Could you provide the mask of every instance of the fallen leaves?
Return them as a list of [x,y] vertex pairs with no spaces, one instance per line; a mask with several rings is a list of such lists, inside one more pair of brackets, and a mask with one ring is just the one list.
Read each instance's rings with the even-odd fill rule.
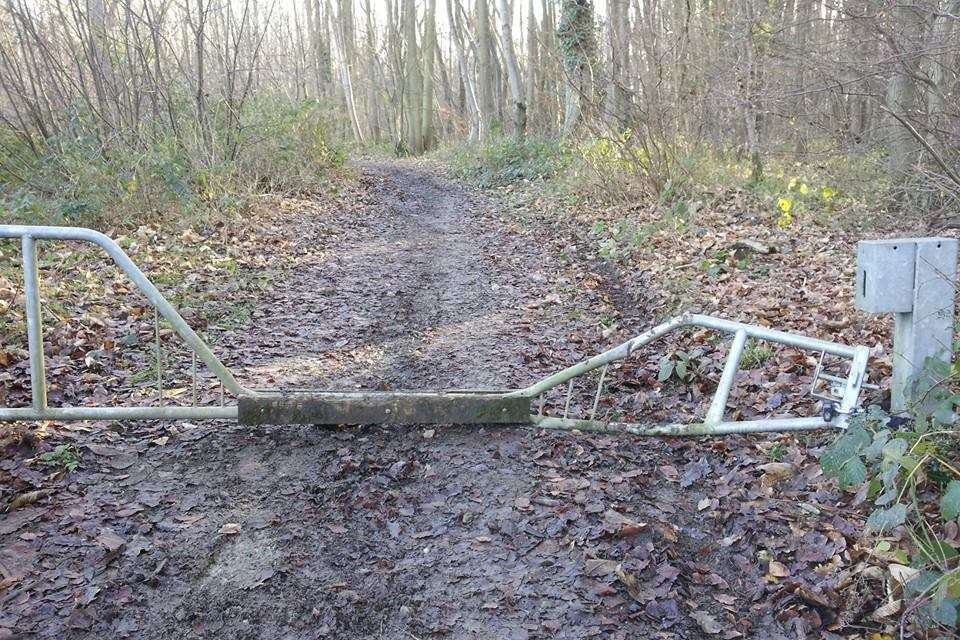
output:
[[110,528],[102,528],[95,541],[109,553],[112,554],[118,552],[125,546],[126,542],[125,540]]
[[[504,619],[543,599],[559,604],[552,634],[583,622],[603,635],[614,629],[686,636],[758,637],[769,630],[757,621],[770,612],[769,625],[817,633],[836,624],[832,611],[886,612],[876,599],[857,609],[837,577],[855,561],[855,524],[840,517],[852,510],[810,470],[817,460],[793,438],[778,439],[778,455],[756,446],[758,439],[736,437],[697,442],[533,433],[513,436],[453,433],[454,447],[430,427],[409,438],[368,429],[326,431],[309,449],[330,462],[312,467],[322,478],[279,484],[270,474],[238,476],[218,459],[194,458],[188,477],[221,480],[248,499],[250,486],[271,483],[283,508],[302,510],[258,527],[252,519],[221,524],[219,548],[239,549],[256,536],[277,533],[309,564],[316,539],[328,544],[323,560],[353,575],[331,594],[348,617],[364,594],[357,585],[402,572],[424,580],[422,597],[441,608],[450,604],[431,582],[468,594],[465,605]],[[418,263],[413,273],[399,256],[388,273],[375,272],[390,304],[363,292],[372,271],[355,268],[349,260],[367,259],[359,240],[342,248],[344,235],[357,231],[350,216],[334,218],[322,237],[312,233],[281,241],[275,255],[256,257],[279,235],[275,228],[242,239],[243,228],[185,243],[217,251],[231,244],[230,256],[263,270],[279,256],[315,250],[316,271],[280,291],[291,300],[315,284],[318,295],[309,299],[324,328],[297,335],[310,318],[295,317],[280,295],[253,323],[285,328],[230,343],[231,366],[257,364],[256,374],[278,384],[327,376],[363,386],[390,361],[392,379],[375,378],[372,384],[436,382],[407,361],[465,363],[509,380],[552,371],[624,338],[666,313],[671,295],[660,288],[671,271],[688,279],[703,310],[815,335],[830,327],[844,343],[881,335],[872,324],[844,316],[828,296],[816,299],[826,264],[808,267],[810,248],[837,253],[808,239],[791,252],[745,255],[774,276],[723,261],[714,277],[696,265],[737,234],[708,224],[715,212],[706,212],[703,233],[669,248],[658,234],[648,252],[619,263],[594,263],[591,251],[582,247],[542,269],[542,281],[530,288],[521,252],[499,237],[495,256],[463,231],[483,266],[482,290],[498,288],[498,297],[488,299],[438,285],[413,294],[404,279],[437,273]],[[10,533],[43,536],[44,547],[65,558],[88,547],[142,562],[142,583],[154,586],[180,565],[159,556],[170,550],[148,544],[156,535],[203,538],[234,513],[197,506],[225,502],[203,481],[180,495],[162,486],[167,477],[75,516],[58,511],[66,527],[111,516],[110,533],[89,527],[83,535],[22,525]],[[95,392],[97,401],[149,400],[156,384],[147,358],[135,361],[133,375],[110,378],[117,354],[131,350],[148,356],[152,338],[149,308],[127,303],[118,314],[73,293],[66,304],[90,308],[87,318],[58,328],[51,341],[51,381],[68,402]],[[183,424],[151,431],[82,433],[97,463],[79,479],[107,470],[111,487],[135,487],[161,459],[177,459],[186,445],[220,457],[218,428]],[[607,373],[611,408],[626,416],[691,417],[715,384],[710,377],[689,385],[656,383],[656,355],[640,353]],[[217,311],[252,293],[217,282],[226,264],[197,256],[190,270],[175,241],[154,252],[149,234],[138,239],[138,257],[150,257],[149,273],[176,274],[162,289],[189,298],[190,321],[217,335],[220,311],[208,314],[203,294],[221,298]],[[782,349],[758,368],[743,372],[730,397],[734,420],[797,409],[795,397],[813,363],[795,350]],[[490,334],[451,312],[441,316],[448,341],[417,333],[418,350],[395,356],[396,334],[411,329],[410,309],[437,293],[453,296],[442,308],[489,306],[491,323],[511,322],[491,352],[457,361],[449,348]],[[27,352],[4,340],[3,353],[11,354],[0,387],[15,400],[28,397],[22,369]],[[706,349],[707,371],[715,371],[725,352],[701,332],[684,338]],[[288,364],[291,351],[323,352],[322,372]],[[95,606],[106,599],[103,592],[78,584],[67,593]],[[282,574],[270,566],[244,573],[243,589]],[[272,451],[255,433],[231,434],[229,441]],[[760,227],[756,241],[780,248],[778,232]],[[459,629],[458,603],[436,629]],[[169,400],[186,401],[185,380],[173,380]],[[559,254],[553,238],[537,244],[546,258]],[[383,208],[363,238],[379,238]],[[216,401],[215,390],[201,381],[201,400]],[[315,519],[319,526],[306,533],[298,516]],[[756,559],[759,544],[769,547],[771,562]],[[508,585],[489,593],[490,574]],[[389,239],[410,240],[419,252],[421,234]],[[825,286],[835,289],[842,276],[830,273]],[[207,274],[190,284],[181,275],[195,272]],[[583,318],[567,318],[574,299]],[[389,257],[393,246],[370,244]],[[18,491],[41,487],[23,480]],[[563,220],[549,230],[565,233]],[[27,548],[40,542],[17,538]]]
[[784,564],[778,561],[770,560],[768,567],[768,575],[774,578],[783,578],[791,575],[789,568]]
[[621,564],[618,563],[614,570],[618,580],[626,589],[631,598],[638,601],[641,601],[641,592],[638,579],[633,574],[626,571]]

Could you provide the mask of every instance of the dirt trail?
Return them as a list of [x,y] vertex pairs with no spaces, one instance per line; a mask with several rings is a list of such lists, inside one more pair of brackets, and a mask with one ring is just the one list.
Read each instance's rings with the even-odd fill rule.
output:
[[[277,285],[271,300],[261,301],[249,332],[236,337],[259,363],[249,369],[250,380],[273,378],[284,385],[348,389],[352,387],[395,389],[503,386],[517,383],[518,374],[533,375],[514,366],[519,361],[521,304],[529,301],[546,279],[544,261],[519,238],[505,236],[478,198],[427,172],[387,165],[366,165],[364,172],[373,185],[370,207],[355,218],[349,231],[335,241],[305,233],[297,243],[319,249],[299,264],[289,281]],[[276,350],[263,350],[262,336],[287,334]]]
[[[790,530],[782,521],[757,531],[702,505],[718,498],[743,500],[740,513],[763,518],[755,490],[737,485],[740,469],[724,467],[722,445],[547,434],[516,428],[244,428],[206,423],[186,426],[164,447],[146,447],[147,431],[124,434],[137,451],[136,462],[123,471],[80,471],[60,521],[45,524],[71,575],[82,572],[90,553],[101,553],[78,602],[35,608],[17,624],[37,637],[116,638],[578,638],[701,637],[718,625],[717,637],[782,637],[757,569],[756,549]],[[559,270],[551,258],[523,237],[507,233],[489,204],[451,183],[412,166],[391,164],[362,167],[370,191],[366,204],[330,225],[303,223],[291,255],[297,268],[258,303],[248,329],[225,336],[218,345],[247,381],[293,387],[421,389],[522,384],[548,371],[534,355],[546,339],[531,327],[531,312]],[[89,549],[102,533],[83,513],[114,507],[113,531],[125,542],[119,550]],[[577,327],[559,312],[551,318],[557,332]],[[228,522],[240,524],[239,533],[219,533]]]

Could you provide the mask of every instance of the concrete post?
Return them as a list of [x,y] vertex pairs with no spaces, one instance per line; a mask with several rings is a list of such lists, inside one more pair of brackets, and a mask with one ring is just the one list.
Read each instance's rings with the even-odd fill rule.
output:
[[858,243],[856,306],[865,311],[876,313],[894,313],[893,374],[891,389],[891,412],[901,412],[913,402],[922,399],[931,386],[938,381],[923,368],[929,357],[951,362],[953,356],[954,316],[957,275],[958,241],[950,238],[909,238],[863,242]]

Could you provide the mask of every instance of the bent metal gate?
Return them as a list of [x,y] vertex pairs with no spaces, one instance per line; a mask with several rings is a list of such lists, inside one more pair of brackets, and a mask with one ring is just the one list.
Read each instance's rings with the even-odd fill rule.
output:
[[[619,345],[547,377],[525,388],[506,390],[464,390],[392,392],[356,392],[251,389],[241,384],[114,240],[90,228],[0,225],[0,238],[21,240],[32,402],[30,407],[0,407],[0,421],[19,421],[228,419],[249,425],[272,424],[500,424],[533,425],[541,428],[667,436],[793,431],[845,426],[852,415],[859,411],[860,393],[866,385],[869,350],[710,316],[688,313],[672,318]],[[153,306],[156,341],[157,404],[150,406],[49,406],[47,401],[39,275],[37,259],[38,241],[73,241],[91,243],[104,251]],[[688,327],[700,327],[733,336],[714,396],[701,423],[643,424],[596,418],[608,367],[667,334]],[[782,417],[745,421],[724,421],[727,402],[748,339],[768,341],[820,354],[808,392],[822,404],[820,415]],[[200,406],[195,399],[188,405],[165,405],[163,390],[164,373],[159,323],[163,317],[191,352],[194,389],[196,382],[198,360],[214,374],[221,384],[220,405]],[[585,417],[570,417],[576,381],[592,383],[596,370],[596,388],[578,414]],[[544,408],[548,392],[559,393],[560,415],[546,415]]]

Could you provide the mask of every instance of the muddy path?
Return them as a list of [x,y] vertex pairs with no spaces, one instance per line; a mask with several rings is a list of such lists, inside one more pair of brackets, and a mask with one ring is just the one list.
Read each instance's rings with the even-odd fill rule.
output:
[[425,171],[370,164],[363,169],[371,188],[370,201],[336,238],[306,232],[292,249],[306,255],[286,282],[278,284],[269,300],[261,301],[248,329],[227,339],[234,354],[249,353],[246,370],[249,380],[275,380],[283,386],[384,389],[462,388],[509,386],[538,373],[519,368],[524,339],[522,305],[533,301],[547,279],[548,267],[533,247],[520,238],[504,235],[490,209],[481,199]]
[[[94,447],[56,505],[21,509],[0,522],[0,534],[12,545],[43,539],[26,580],[0,596],[0,638],[479,638],[798,637],[807,628],[799,614],[779,623],[777,613],[799,601],[766,581],[758,550],[775,550],[797,534],[792,522],[809,517],[790,499],[811,480],[800,473],[774,498],[753,468],[763,460],[751,440],[742,439],[734,461],[725,442],[640,440],[545,433],[530,429],[471,427],[248,428],[212,423],[131,426],[123,432],[124,447]],[[328,221],[292,214],[297,239],[289,251],[293,269],[258,301],[247,328],[222,336],[216,347],[246,382],[262,386],[367,389],[506,387],[529,383],[592,345],[567,346],[562,340],[591,322],[543,299],[564,275],[557,258],[528,235],[515,232],[483,198],[414,165],[364,165],[365,200]],[[827,534],[843,525],[826,522],[822,538],[843,544]],[[806,455],[791,444],[785,460]],[[161,447],[150,445],[161,432],[168,438]]]

